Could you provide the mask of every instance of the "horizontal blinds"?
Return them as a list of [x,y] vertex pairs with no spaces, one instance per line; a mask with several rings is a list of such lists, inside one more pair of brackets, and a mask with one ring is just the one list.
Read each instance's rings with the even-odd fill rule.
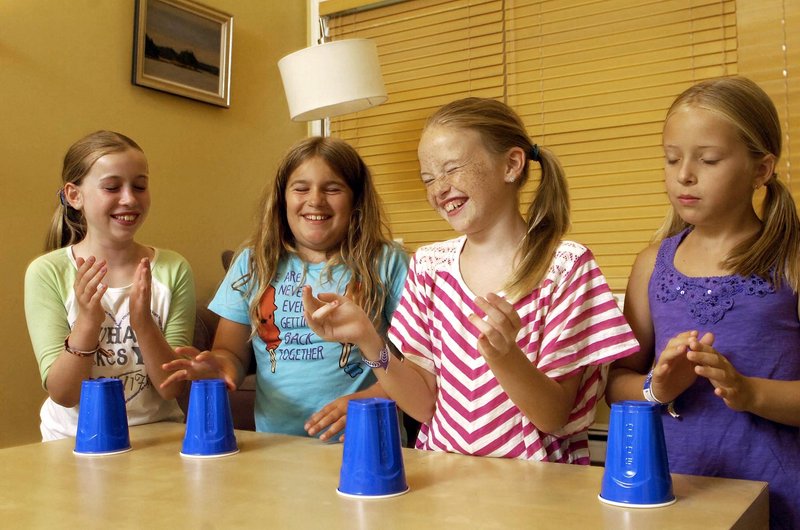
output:
[[591,247],[613,290],[624,290],[635,255],[647,245],[669,207],[664,193],[661,133],[665,111],[676,95],[697,80],[736,73],[736,18],[734,1],[628,0],[590,2],[519,0],[506,2],[506,24],[507,102],[520,113],[535,141],[552,149],[560,158],[569,178],[573,224],[569,237]]
[[502,0],[412,0],[368,11],[332,18],[329,23],[333,40],[358,37],[373,39],[378,47],[382,71],[389,98],[387,103],[369,110],[332,120],[331,133],[346,140],[356,147],[371,169],[388,214],[393,235],[402,238],[411,251],[428,242],[450,238],[456,235],[428,204],[420,179],[416,151],[419,136],[425,120],[435,109],[448,102],[471,94],[502,99],[504,90],[503,33],[504,14]]
[[739,45],[740,49],[740,71],[758,83],[770,96],[775,103],[780,117],[784,137],[782,157],[778,169],[779,177],[790,184],[796,203],[800,197],[800,143],[800,76],[795,68],[800,64],[800,2],[788,0],[740,0],[738,4],[740,31]]
[[[624,290],[634,257],[649,241],[668,208],[663,189],[663,159],[660,136],[665,110],[677,94],[697,80],[738,73],[736,0],[585,0],[580,2],[561,0],[413,0],[328,19],[333,40],[360,37],[376,41],[390,101],[370,110],[332,119],[331,132],[355,145],[372,169],[388,212],[395,237],[402,237],[409,248],[456,235],[427,205],[416,158],[416,147],[425,118],[442,104],[469,95],[503,99],[520,113],[535,141],[552,149],[565,166],[570,185],[573,227],[569,237],[591,247],[614,290]],[[536,178],[523,193],[523,208],[530,203]]]

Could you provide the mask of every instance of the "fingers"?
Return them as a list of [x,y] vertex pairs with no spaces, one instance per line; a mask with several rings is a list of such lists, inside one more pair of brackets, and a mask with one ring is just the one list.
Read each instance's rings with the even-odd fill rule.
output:
[[[162,389],[166,388],[172,384],[176,382],[185,381],[189,380],[188,372],[185,370],[179,370],[170,374],[159,386]],[[172,363],[165,363],[162,367],[163,369],[168,370],[166,366]]]
[[94,257],[90,256],[87,260],[81,260],[73,287],[78,298],[85,303],[87,303],[94,298],[98,290],[104,291],[106,286],[101,283],[107,272],[107,268],[105,260],[96,261]]
[[346,413],[347,401],[340,398],[324,407],[309,418],[303,427],[311,437],[328,428],[320,437],[320,440],[325,441],[333,437],[343,429],[346,423]]
[[164,363],[161,366],[162,370],[172,372],[191,369],[193,365],[193,361],[188,359],[177,359]]
[[[520,317],[512,305],[504,298],[493,293],[489,293],[486,297],[478,297],[473,301],[486,315],[482,318],[477,314],[470,315],[468,320],[480,331],[479,342],[479,349],[483,349],[486,355],[491,355],[504,351],[508,351],[516,342],[516,337],[521,325]],[[488,340],[482,342],[484,338]]]
[[518,330],[521,325],[521,320],[513,305],[504,298],[493,293],[488,293],[486,297],[477,297],[474,301],[486,314],[487,317],[492,321],[503,326],[507,325]]
[[[320,437],[320,441],[328,441],[339,433],[343,431],[346,425],[346,416],[343,416],[333,423],[330,426]],[[343,436],[342,439],[343,442]]]

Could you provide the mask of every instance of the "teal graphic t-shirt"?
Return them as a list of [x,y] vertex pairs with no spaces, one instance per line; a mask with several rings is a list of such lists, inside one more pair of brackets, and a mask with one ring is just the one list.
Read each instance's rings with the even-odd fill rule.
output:
[[[256,431],[300,435],[305,435],[304,423],[314,413],[337,398],[367,388],[376,382],[375,377],[362,361],[360,352],[356,346],[324,341],[307,326],[303,313],[302,285],[310,285],[315,295],[325,291],[345,294],[352,274],[340,264],[325,270],[325,263],[306,263],[293,254],[280,264],[275,278],[259,303],[260,323],[252,341],[257,363],[255,417]],[[247,295],[248,285],[237,285],[247,271],[250,249],[246,249],[236,258],[208,308],[225,319],[249,326],[248,306],[254,292]],[[398,248],[386,247],[380,266],[380,275],[387,291],[387,299],[383,309],[380,332],[384,335],[402,293],[408,265],[408,256]]]

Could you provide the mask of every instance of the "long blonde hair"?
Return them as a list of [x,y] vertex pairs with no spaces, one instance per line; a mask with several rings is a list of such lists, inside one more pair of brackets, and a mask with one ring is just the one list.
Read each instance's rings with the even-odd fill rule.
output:
[[[733,248],[723,261],[723,266],[734,273],[746,277],[754,274],[771,281],[777,288],[784,279],[796,292],[800,286],[800,268],[797,263],[800,256],[800,222],[791,192],[774,172],[766,184],[766,193],[761,212],[762,227],[759,232]],[[771,153],[775,158],[776,164],[781,154],[782,136],[779,118],[775,106],[767,94],[755,82],[739,76],[704,81],[692,86],[677,97],[667,112],[666,120],[679,109],[692,108],[701,108],[712,112],[726,120],[735,128],[740,139],[747,148],[753,160],[759,160]],[[654,237],[660,239],[673,236],[690,226],[671,207],[663,224]]]
[[281,260],[292,254],[296,254],[295,240],[288,223],[285,194],[288,181],[292,173],[307,160],[317,157],[325,161],[335,173],[343,179],[354,195],[348,232],[335,251],[328,254],[327,273],[330,280],[331,266],[342,263],[351,273],[356,290],[349,294],[374,321],[378,322],[386,297],[386,290],[379,273],[379,265],[387,246],[393,246],[389,228],[385,222],[381,204],[368,167],[352,146],[342,140],[329,137],[310,137],[295,144],[284,157],[278,168],[274,181],[265,187],[260,201],[256,230],[244,247],[251,250],[246,274],[237,280],[232,287],[241,290],[247,284],[246,294],[255,293],[250,302],[249,313],[253,334],[260,323],[259,303],[264,293],[274,279]]
[[53,215],[45,244],[45,250],[50,251],[80,242],[86,236],[87,226],[82,212],[71,207],[64,196],[64,185],[68,183],[79,185],[98,159],[106,155],[134,149],[144,153],[137,143],[130,138],[120,133],[106,130],[100,130],[92,133],[75,142],[68,150],[64,158],[62,170],[62,185],[58,193],[59,202]]
[[504,154],[516,147],[523,149],[527,156],[517,185],[520,191],[529,178],[530,160],[537,161],[541,164],[541,178],[537,188],[535,197],[527,211],[526,218],[528,228],[519,250],[519,262],[503,288],[510,299],[514,300],[536,289],[546,274],[555,252],[570,225],[569,195],[565,173],[557,157],[548,149],[534,144],[528,135],[524,124],[516,112],[507,105],[494,99],[469,97],[452,102],[437,110],[428,120],[425,127],[442,126],[474,130],[479,133],[487,149],[496,154]]

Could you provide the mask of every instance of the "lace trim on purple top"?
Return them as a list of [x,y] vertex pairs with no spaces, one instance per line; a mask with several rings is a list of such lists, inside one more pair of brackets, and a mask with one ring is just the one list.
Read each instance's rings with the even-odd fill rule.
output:
[[[655,299],[663,304],[680,299],[688,306],[690,316],[700,324],[718,323],[729,310],[734,307],[734,297],[738,294],[761,297],[775,292],[774,286],[759,276],[753,275],[747,278],[738,275],[707,277],[687,277],[676,270],[671,262],[674,257],[674,247],[670,253],[663,245],[658,253],[654,273],[656,279],[655,286]],[[676,249],[682,234],[674,244]]]

